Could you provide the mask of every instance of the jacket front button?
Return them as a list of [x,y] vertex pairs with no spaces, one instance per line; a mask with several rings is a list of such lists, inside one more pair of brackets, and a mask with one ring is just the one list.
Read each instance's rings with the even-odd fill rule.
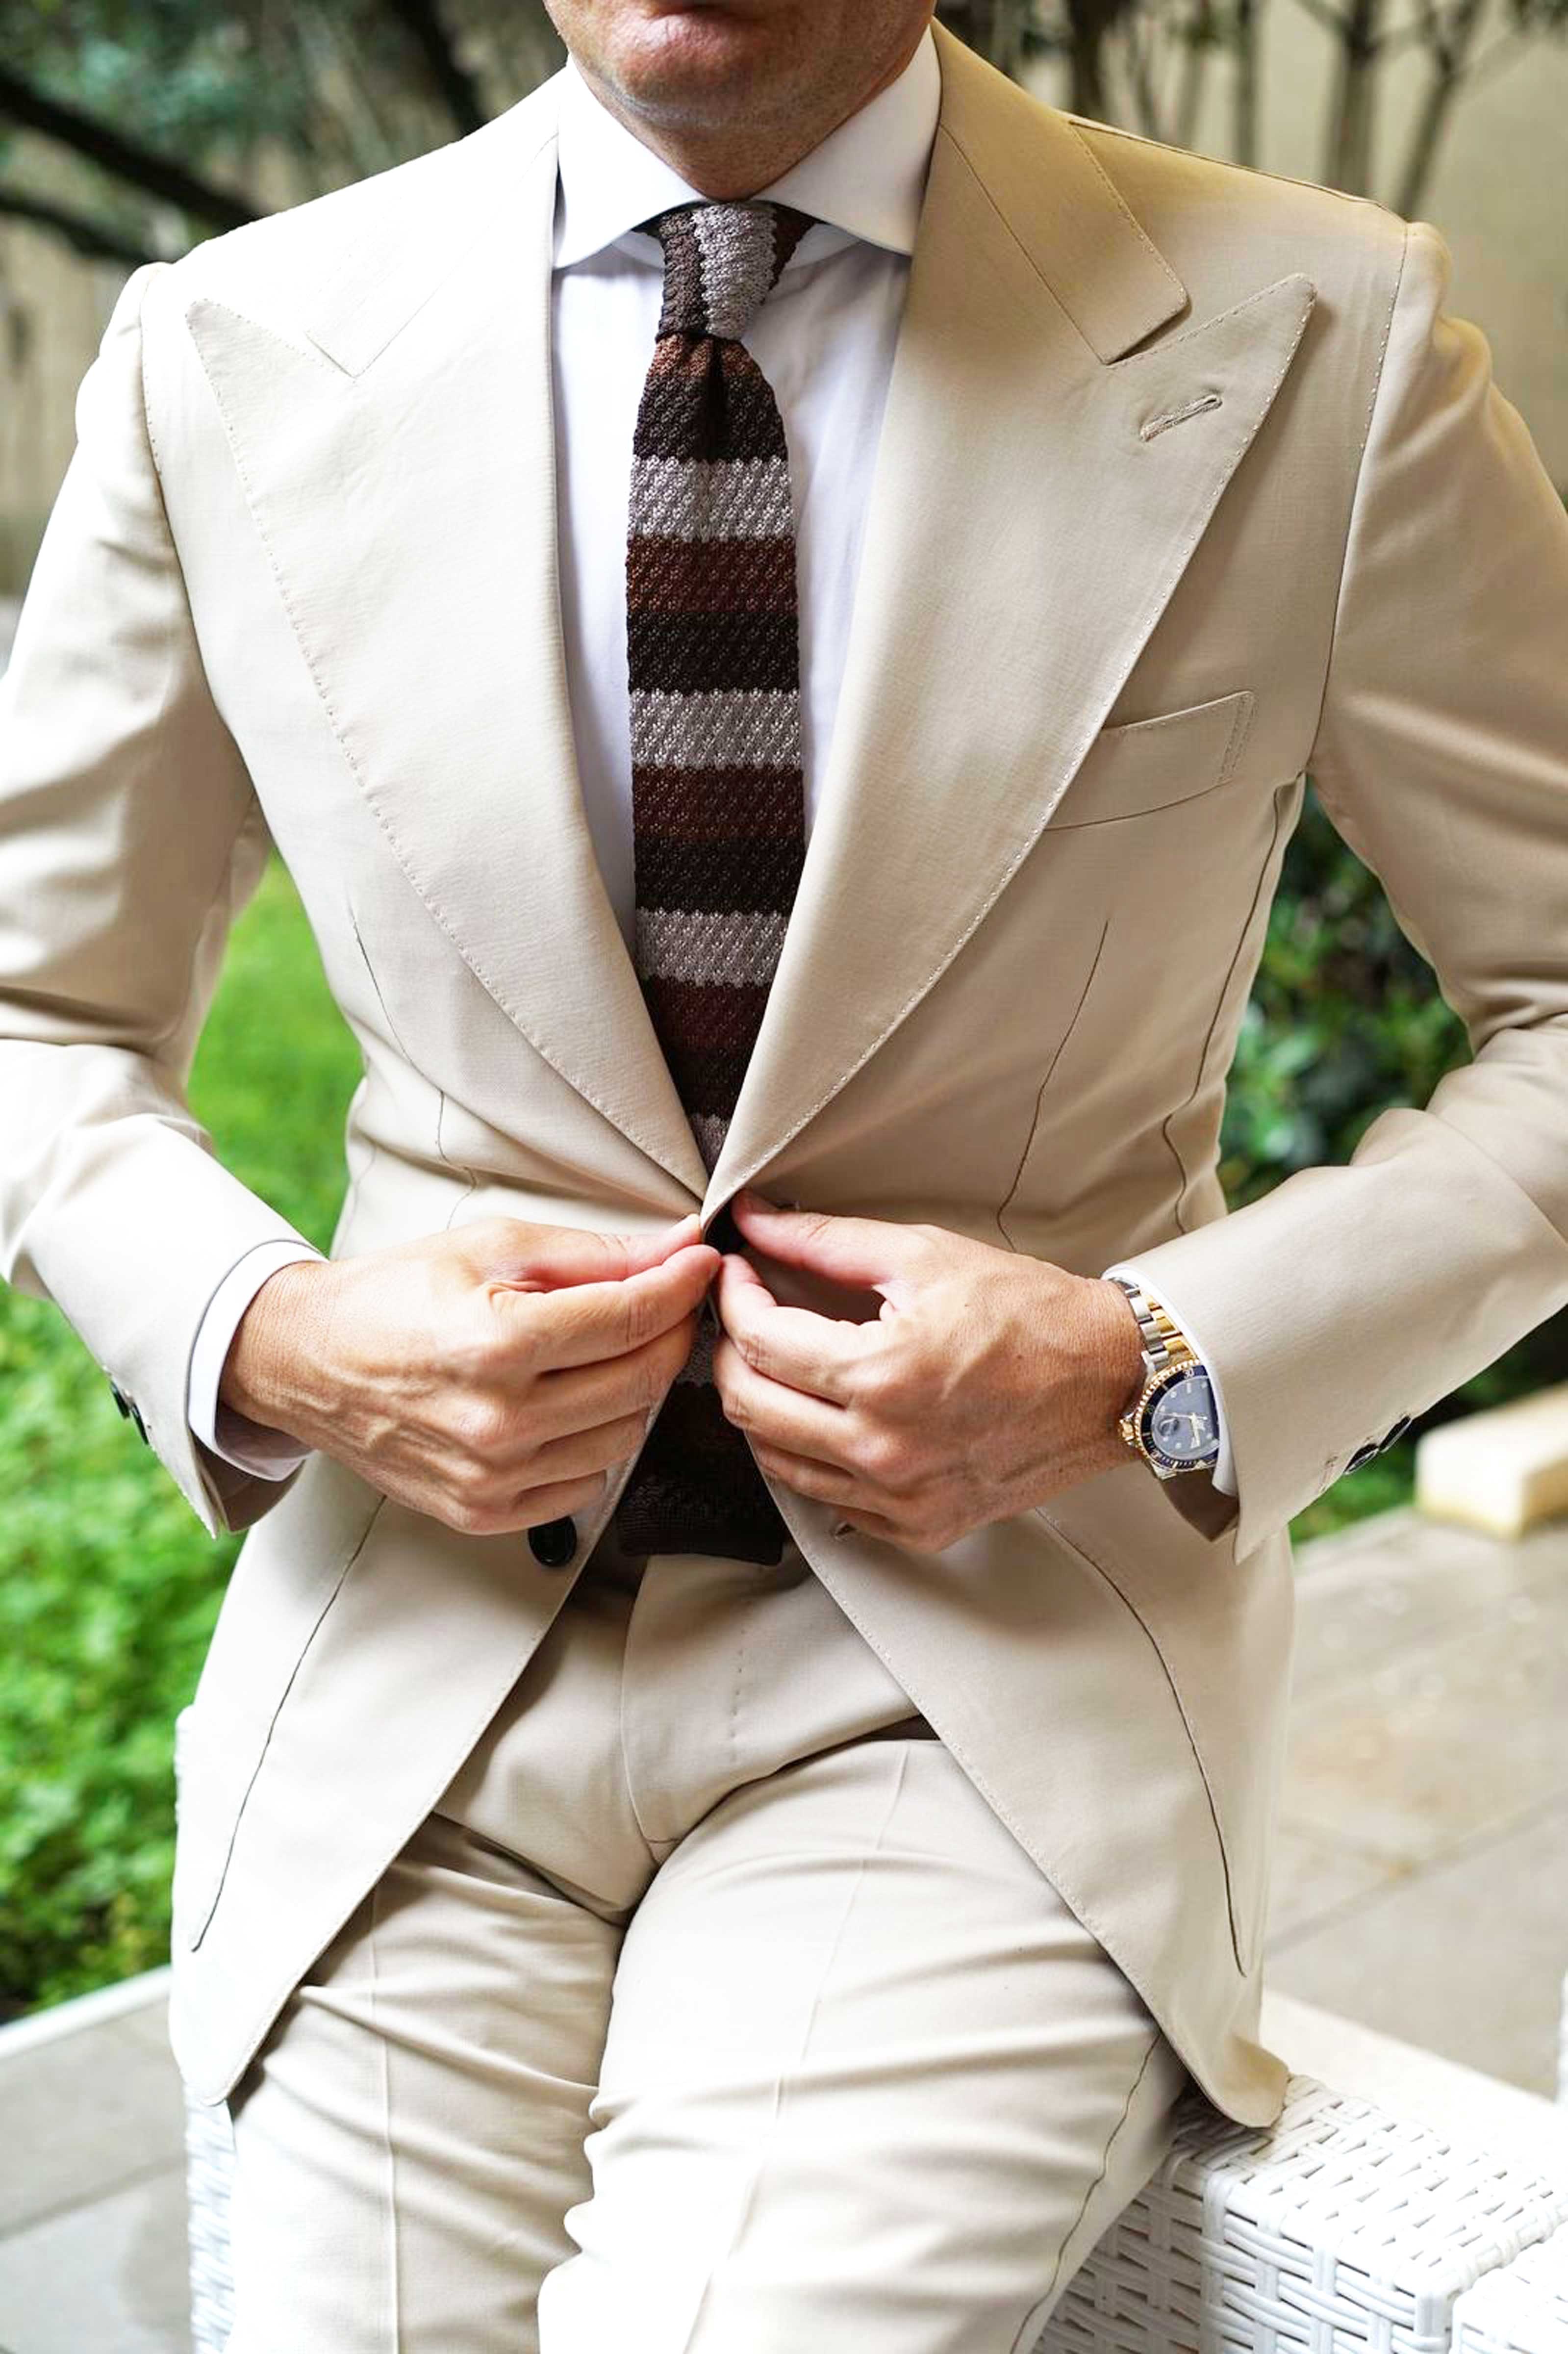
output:
[[530,1549],[540,1564],[547,1568],[560,1568],[569,1564],[577,1548],[577,1533],[574,1521],[568,1516],[535,1526],[527,1532]]

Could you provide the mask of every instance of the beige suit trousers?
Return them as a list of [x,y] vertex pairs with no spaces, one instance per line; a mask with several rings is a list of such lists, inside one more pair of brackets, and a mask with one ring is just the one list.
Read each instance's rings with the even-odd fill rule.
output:
[[234,2097],[236,2354],[1026,2354],[1068,2278],[1160,2158],[1185,2072],[1135,1992],[1006,1829],[793,1545],[776,1568],[680,1554],[627,1561],[609,1539],[585,1569],[508,1701],[448,1792],[293,1996]]

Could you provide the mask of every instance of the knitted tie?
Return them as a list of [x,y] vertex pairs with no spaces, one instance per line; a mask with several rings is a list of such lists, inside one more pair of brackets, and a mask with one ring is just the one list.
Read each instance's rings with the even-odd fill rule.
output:
[[[664,249],[663,307],[635,428],[628,552],[628,608],[636,918],[635,963],[651,1016],[707,1169],[718,1160],[777,965],[804,855],[794,525],[786,440],[771,387],[739,339],[811,221],[779,203],[712,203],[670,211],[642,225]],[[772,1564],[788,1534],[744,1437],[726,1417],[711,1373],[716,1317],[705,1302],[692,1355],[666,1397],[616,1510],[617,1536],[630,1553],[696,1552]]]

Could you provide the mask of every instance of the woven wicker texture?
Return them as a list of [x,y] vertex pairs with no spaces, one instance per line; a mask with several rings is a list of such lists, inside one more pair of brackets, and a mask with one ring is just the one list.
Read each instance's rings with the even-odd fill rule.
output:
[[186,2097],[185,2146],[188,2211],[192,2354],[224,2354],[232,2325],[232,2296],[228,2238],[228,2206],[234,2147],[227,2107],[204,2107]]
[[1480,2278],[1543,2240],[1568,2216],[1568,2189],[1492,2156],[1457,2147],[1441,2137],[1301,2077],[1293,2077],[1280,2120],[1264,2133],[1235,2126],[1193,2095],[1185,2105],[1174,2145],[1151,2183],[1108,2232],[1069,2286],[1037,2346],[1047,2354],[1209,2354],[1223,2347],[1280,2354],[1299,2347],[1321,2354],[1365,2347],[1380,2354],[1446,2354],[1453,2340],[1455,2302]]
[[[232,2293],[228,2229],[229,2190],[233,2165],[233,2137],[227,2107],[201,2105],[185,2095],[185,2147],[192,2354],[224,2354],[232,2327]],[[174,1728],[175,1811],[178,1818],[181,1777],[188,1754],[187,1709],[177,1715]]]
[[1455,2314],[1455,2354],[1568,2354],[1568,2231],[1567,2227],[1523,2253],[1510,2267],[1489,2274],[1458,2300]]

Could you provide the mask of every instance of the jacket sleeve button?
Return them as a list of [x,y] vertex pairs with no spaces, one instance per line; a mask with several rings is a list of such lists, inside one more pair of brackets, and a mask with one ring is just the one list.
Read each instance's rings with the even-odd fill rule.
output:
[[577,1548],[577,1533],[574,1522],[568,1515],[535,1526],[528,1531],[529,1546],[537,1562],[546,1568],[561,1568],[570,1564]]
[[129,1418],[144,1443],[150,1444],[142,1413],[134,1401],[127,1396],[112,1380],[110,1384],[114,1401],[122,1416]]

